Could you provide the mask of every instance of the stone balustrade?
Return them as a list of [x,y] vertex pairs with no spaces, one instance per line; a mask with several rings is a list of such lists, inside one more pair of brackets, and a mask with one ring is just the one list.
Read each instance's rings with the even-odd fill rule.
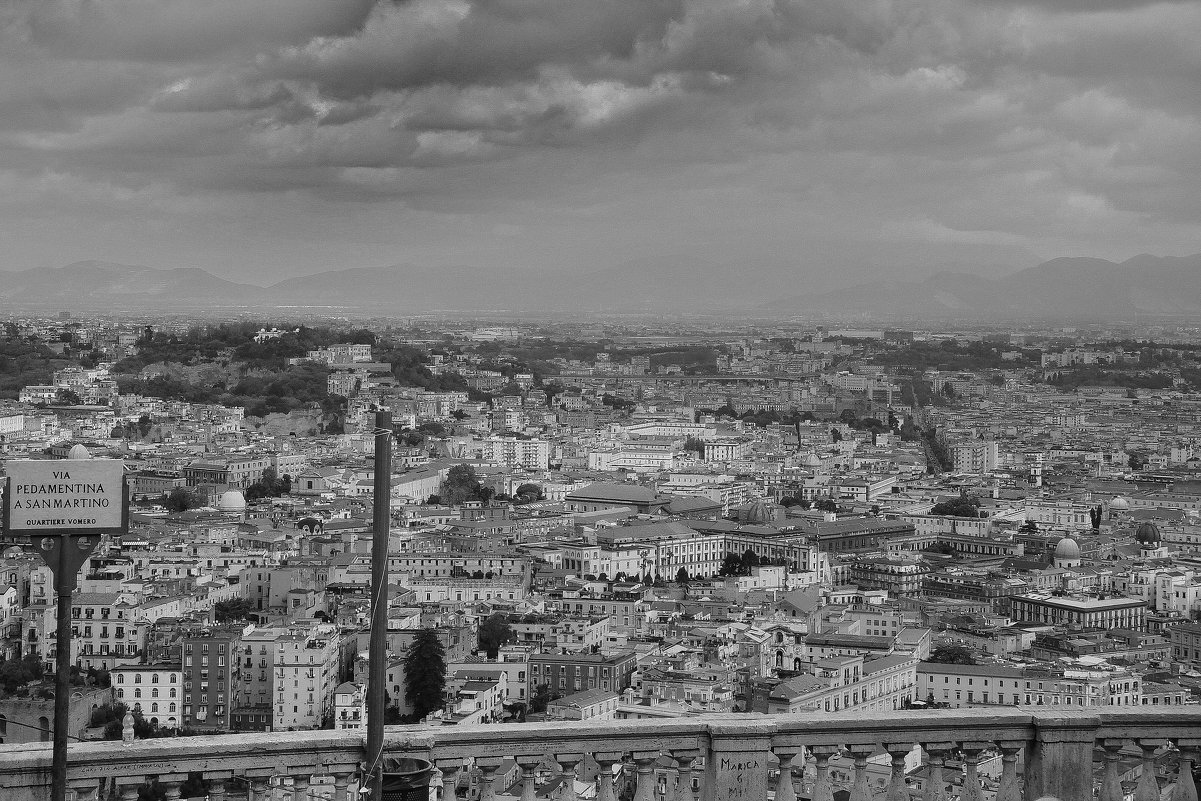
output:
[[[384,757],[421,757],[434,763],[441,801],[495,801],[502,767],[510,768],[504,779],[524,778],[521,801],[534,801],[536,785],[555,778],[565,779],[558,801],[576,801],[575,781],[594,785],[597,801],[615,801],[623,788],[634,788],[634,801],[739,801],[743,799],[797,801],[799,788],[814,801],[833,801],[832,760],[853,765],[850,801],[946,801],[950,792],[964,801],[985,801],[978,773],[985,761],[1001,768],[988,792],[999,801],[1033,801],[1044,796],[1077,801],[1125,801],[1121,777],[1138,776],[1133,801],[1198,801],[1192,769],[1201,757],[1201,707],[1129,708],[1006,707],[895,712],[887,715],[715,715],[669,720],[543,723],[437,727],[388,727]],[[206,796],[211,801],[355,801],[364,752],[363,735],[321,730],[74,744],[70,747],[68,785],[77,801],[134,801],[146,781],[157,781],[167,800]],[[48,797],[51,750],[42,744],[0,748],[0,800],[41,801]],[[928,769],[920,793],[906,781],[906,765],[917,745]],[[877,764],[886,753],[888,780],[881,786],[869,783],[869,760]]]

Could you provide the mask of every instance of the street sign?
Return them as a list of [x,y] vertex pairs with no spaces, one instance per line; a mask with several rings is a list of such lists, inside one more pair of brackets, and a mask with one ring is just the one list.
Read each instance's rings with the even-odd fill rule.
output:
[[10,460],[5,463],[8,480],[4,509],[5,533],[34,535],[37,531],[60,535],[63,531],[103,533],[124,531],[127,522],[124,499],[124,462],[120,460],[96,459],[76,460]]

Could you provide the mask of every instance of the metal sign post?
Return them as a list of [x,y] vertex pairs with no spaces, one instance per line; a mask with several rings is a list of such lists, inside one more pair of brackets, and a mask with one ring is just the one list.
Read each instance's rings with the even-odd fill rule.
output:
[[117,460],[68,459],[64,460],[10,460],[5,464],[6,472],[3,511],[5,535],[26,535],[52,572],[57,599],[56,612],[56,681],[55,685],[51,801],[66,801],[67,743],[69,737],[71,645],[71,607],[78,574],[105,534],[122,533],[128,530],[128,493],[124,478],[124,462]]

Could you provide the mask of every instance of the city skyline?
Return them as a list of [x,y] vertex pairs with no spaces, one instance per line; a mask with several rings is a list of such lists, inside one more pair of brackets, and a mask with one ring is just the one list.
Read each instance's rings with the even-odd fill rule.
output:
[[736,265],[749,278],[788,272],[829,289],[883,276],[910,279],[949,269],[995,277],[1059,256],[1096,256],[1120,261],[1142,252],[1182,256],[1201,251],[1194,179],[1201,147],[1192,34],[1201,29],[1197,3],[998,3],[904,0],[861,6],[840,3],[596,2],[585,4],[434,2],[119,2],[100,5],[64,1],[12,4],[0,12],[0,237],[9,271],[95,259],[161,268],[200,267],[229,280],[262,284],[332,269],[406,264],[583,273],[624,266],[651,274],[688,268],[704,279]]

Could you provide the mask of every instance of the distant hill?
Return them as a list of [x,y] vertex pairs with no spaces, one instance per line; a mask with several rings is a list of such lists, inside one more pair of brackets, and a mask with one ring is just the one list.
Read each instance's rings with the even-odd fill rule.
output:
[[344,308],[403,313],[446,310],[477,311],[613,311],[683,313],[700,311],[811,314],[873,318],[924,317],[1113,319],[1141,315],[1192,315],[1201,313],[1201,255],[1177,258],[1140,255],[1121,263],[1091,258],[1059,258],[994,279],[961,272],[944,272],[923,280],[879,280],[837,289],[796,294],[795,286],[819,286],[820,282],[801,280],[798,267],[781,258],[727,269],[719,259],[700,261],[682,256],[627,263],[585,274],[462,266],[420,267],[406,264],[338,270],[287,279],[266,287],[229,281],[199,269],[159,269],[94,261],[1,274],[0,307],[62,309],[66,310],[240,308],[283,306]]
[[1189,315],[1201,313],[1201,254],[1184,257],[1137,256],[1120,263],[1094,258],[1058,258],[995,280],[959,274],[940,274],[919,282],[881,281],[817,294],[793,296],[764,304],[761,308],[774,312],[819,313],[887,318],[901,315],[939,317],[970,315],[983,318],[1015,318],[1042,317],[1076,319],[1131,317],[1137,315]]
[[18,306],[52,306],[65,309],[94,309],[154,306],[169,307],[206,305],[211,303],[224,304],[231,299],[240,299],[244,303],[259,297],[265,291],[261,287],[231,282],[195,268],[159,269],[94,261],[82,261],[59,268],[39,268],[5,274],[0,282],[0,302]]

